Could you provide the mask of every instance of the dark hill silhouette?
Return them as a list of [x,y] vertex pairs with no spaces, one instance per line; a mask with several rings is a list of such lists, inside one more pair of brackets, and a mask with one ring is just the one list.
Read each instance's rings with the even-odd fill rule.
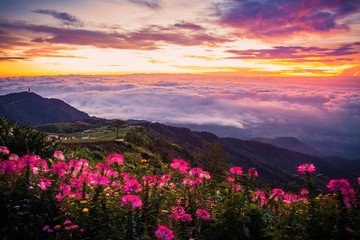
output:
[[340,158],[329,158],[306,154],[282,148],[269,144],[261,142],[246,140],[242,140],[234,138],[220,138],[211,133],[205,132],[194,132],[187,128],[183,128],[168,126],[158,123],[148,124],[148,126],[154,133],[170,142],[186,147],[193,150],[200,150],[205,142],[220,143],[223,149],[229,153],[229,159],[232,164],[247,169],[251,167],[256,167],[260,175],[264,178],[271,181],[278,182],[287,183],[294,180],[294,174],[298,166],[304,163],[312,163],[317,167],[317,172],[325,175],[331,178],[346,178],[359,176],[360,172],[360,161]]
[[72,121],[86,119],[91,117],[88,114],[78,110],[61,100],[57,99],[52,99],[44,98],[34,93],[24,92],[14,93],[0,96],[0,115],[6,117],[10,121],[18,121],[19,124],[26,124],[30,123],[34,126],[44,124],[53,123],[68,122]]

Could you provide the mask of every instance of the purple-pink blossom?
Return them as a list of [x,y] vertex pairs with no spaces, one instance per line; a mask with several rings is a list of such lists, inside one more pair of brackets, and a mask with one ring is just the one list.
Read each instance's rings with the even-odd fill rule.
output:
[[132,179],[127,182],[122,190],[122,191],[126,193],[133,192],[138,192],[142,190],[141,184],[135,179]]
[[10,153],[10,152],[6,146],[0,146],[0,153],[1,153],[5,155],[9,155]]
[[155,232],[155,236],[160,240],[172,240],[174,238],[173,231],[167,227],[163,225],[160,225],[156,231]]
[[231,174],[242,175],[243,172],[241,167],[233,167],[232,169],[231,167],[229,171]]
[[305,195],[309,194],[309,191],[306,189],[302,189],[300,193],[300,195],[304,196]]
[[55,159],[64,160],[65,159],[62,151],[55,151],[53,155],[53,156]]
[[107,163],[110,165],[116,164],[115,163],[119,165],[123,165],[124,161],[123,156],[117,153],[114,154],[112,154],[108,156]]
[[210,215],[206,210],[202,209],[198,209],[196,212],[196,215],[198,219],[200,219],[209,220],[210,219]]
[[250,168],[248,172],[248,176],[251,178],[253,178],[258,177],[258,173],[256,169],[257,168]]
[[43,180],[37,185],[43,190],[44,190],[49,187],[51,186],[51,181],[49,179],[45,178],[41,179]]
[[303,164],[299,166],[297,171],[302,174],[306,173],[306,172],[310,173],[315,172],[315,166],[312,164]]
[[183,174],[187,173],[187,171],[189,168],[189,164],[185,161],[181,159],[174,159],[172,163],[171,162],[171,166],[174,170],[179,172]]
[[121,204],[122,206],[126,205],[131,204],[133,208],[138,208],[142,206],[142,202],[138,196],[134,195],[125,195],[122,199],[122,204]]

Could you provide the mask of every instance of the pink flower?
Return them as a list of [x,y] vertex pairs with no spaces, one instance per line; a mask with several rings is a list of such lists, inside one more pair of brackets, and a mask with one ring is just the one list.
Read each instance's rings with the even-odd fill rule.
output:
[[349,183],[346,179],[342,179],[338,180],[331,180],[327,186],[331,191],[346,191],[350,188],[351,188],[350,184]]
[[360,177],[358,177],[358,182],[360,186]]
[[228,176],[227,181],[232,182],[234,182],[236,180],[230,176]]
[[252,178],[258,177],[258,173],[256,169],[257,168],[250,168],[248,172],[249,177]]
[[184,208],[180,206],[173,206],[172,209],[173,213],[169,215],[169,219],[170,218],[181,221],[192,221],[192,218],[190,214],[186,214]]
[[54,197],[59,201],[60,201],[69,196],[73,194],[69,185],[62,183],[61,182],[58,190],[58,194]]
[[258,191],[255,192],[255,194],[252,199],[253,201],[257,201],[261,200],[260,201],[261,206],[265,205],[268,201],[266,198],[265,192],[263,191],[258,190]]
[[142,206],[142,202],[138,196],[134,195],[125,195],[122,199],[122,204],[121,204],[122,206],[126,205],[131,204],[133,208],[137,208]]
[[0,153],[3,153],[5,155],[9,155],[10,153],[7,147],[5,146],[0,146]]
[[189,164],[185,161],[181,159],[174,159],[172,163],[171,162],[171,166],[174,170],[179,172],[183,174],[187,173],[187,171],[189,168]]
[[45,178],[41,179],[43,180],[37,185],[43,190],[44,190],[49,187],[51,186],[51,181],[49,179]]
[[53,156],[55,159],[64,160],[65,159],[62,151],[55,151],[53,155]]
[[107,164],[108,163],[110,165],[117,163],[119,165],[123,165],[124,161],[123,157],[121,157],[123,156],[117,153],[114,154],[112,154],[108,156]]
[[241,188],[240,185],[232,185],[232,190],[235,191],[240,191]]
[[208,220],[210,219],[210,215],[206,210],[202,209],[198,209],[196,212],[197,218],[200,219]]
[[229,171],[231,174],[242,175],[243,172],[241,167],[234,167],[229,170]]
[[65,220],[63,224],[66,225],[68,225],[72,223],[70,220]]
[[51,226],[47,225],[43,227],[42,231],[47,231],[50,227]]
[[274,198],[275,201],[278,201],[278,198],[282,198],[284,195],[284,191],[281,189],[274,189],[273,188],[272,193],[270,197],[270,199]]
[[138,192],[142,190],[141,184],[135,179],[133,179],[127,182],[122,190],[122,191],[126,193],[133,192]]
[[106,176],[101,176],[99,179],[99,184],[103,186],[108,186],[110,181],[109,180]]
[[174,238],[173,231],[165,226],[164,225],[160,225],[156,231],[155,232],[156,239],[157,238],[161,240],[172,240]]
[[198,176],[203,173],[203,170],[200,168],[192,168],[189,172],[190,176],[194,176],[198,175]]
[[54,229],[57,230],[61,229],[61,225],[56,225],[55,224]]
[[306,173],[304,172],[308,172],[310,173],[315,172],[315,166],[312,164],[303,164],[299,166],[297,171],[302,174]]
[[309,191],[305,189],[302,189],[300,193],[300,195],[304,196],[305,195],[309,194]]
[[351,188],[351,186],[348,181],[344,179],[339,179],[341,180],[331,180],[327,186],[331,191],[339,191],[345,196],[344,201],[345,205],[348,207],[350,207],[352,202],[355,202],[357,199],[355,195],[355,191]]
[[59,176],[64,177],[67,172],[69,169],[69,167],[67,163],[63,162],[59,162],[55,164],[54,163],[52,170],[53,172],[58,174]]
[[71,225],[70,228],[72,230],[74,230],[78,228],[78,225]]

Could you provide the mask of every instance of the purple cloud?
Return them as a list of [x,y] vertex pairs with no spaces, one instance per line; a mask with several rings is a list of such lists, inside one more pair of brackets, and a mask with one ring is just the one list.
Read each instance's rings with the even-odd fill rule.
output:
[[347,56],[359,53],[360,51],[359,47],[357,42],[352,44],[344,44],[335,49],[316,47],[308,47],[292,46],[288,47],[280,46],[275,46],[270,49],[259,49],[237,50],[228,50],[225,52],[237,55],[234,57],[229,57],[229,59],[292,59],[292,61],[311,61],[304,58],[317,57],[330,57]]
[[290,37],[294,34],[302,32],[315,33],[325,33],[334,30],[347,29],[352,20],[341,22],[344,18],[352,14],[359,12],[360,4],[359,0],[320,0],[316,1],[306,0],[291,0],[287,1],[279,0],[227,0],[224,2],[216,5],[217,14],[220,17],[219,22],[222,24],[229,25],[243,30],[242,35],[249,38]]
[[74,16],[68,13],[64,12],[59,12],[55,10],[43,9],[36,9],[38,10],[34,10],[33,12],[41,14],[51,15],[53,17],[62,21],[65,25],[74,26],[83,26],[83,24],[81,20]]
[[[203,31],[199,31],[195,30],[189,33],[187,29],[186,30],[173,26],[169,27],[155,26],[157,25],[148,26],[138,30],[118,33],[120,32],[109,32],[90,30],[80,29],[62,28],[40,25],[36,25],[28,24],[23,22],[11,23],[3,22],[5,23],[0,23],[0,30],[11,32],[12,31],[14,35],[21,31],[29,31],[35,33],[47,34],[49,36],[32,39],[32,42],[46,42],[56,44],[67,44],[84,46],[93,46],[99,48],[132,49],[152,50],[160,48],[162,44],[173,44],[181,46],[192,46],[205,45],[210,46],[231,41],[227,38],[210,35]],[[11,38],[10,33],[8,37]],[[184,31],[187,31],[185,35]]]
[[14,61],[19,60],[29,60],[29,58],[25,57],[0,57],[0,61],[12,61],[16,60]]

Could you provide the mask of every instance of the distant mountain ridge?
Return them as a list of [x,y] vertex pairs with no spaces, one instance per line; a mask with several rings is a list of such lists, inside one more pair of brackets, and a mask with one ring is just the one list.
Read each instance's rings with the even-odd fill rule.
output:
[[87,113],[80,111],[61,100],[57,99],[52,99],[44,98],[35,93],[29,92],[21,92],[19,93],[12,93],[5,95],[0,96],[0,115],[6,117],[10,121],[18,121],[19,124],[26,124],[30,123],[34,126],[44,124],[53,123],[68,122],[90,118],[90,117]]
[[221,138],[209,132],[196,132],[184,127],[178,127],[168,126],[158,123],[152,123],[147,127],[155,133],[171,142],[190,149],[202,149],[204,142],[220,143],[223,149],[229,153],[229,159],[231,164],[248,169],[252,167],[256,167],[262,177],[270,181],[286,183],[294,179],[293,175],[299,165],[306,163],[312,163],[316,166],[317,172],[332,178],[347,178],[352,177],[356,178],[360,172],[360,160],[351,160],[340,158],[318,157],[320,156],[310,155],[287,149],[278,147],[271,144],[250,140],[243,140],[235,138]]
[[311,147],[305,144],[296,138],[292,137],[279,137],[277,138],[256,138],[252,139],[252,140],[266,143],[291,150],[296,151],[307,154],[316,155],[321,155],[318,151]]

